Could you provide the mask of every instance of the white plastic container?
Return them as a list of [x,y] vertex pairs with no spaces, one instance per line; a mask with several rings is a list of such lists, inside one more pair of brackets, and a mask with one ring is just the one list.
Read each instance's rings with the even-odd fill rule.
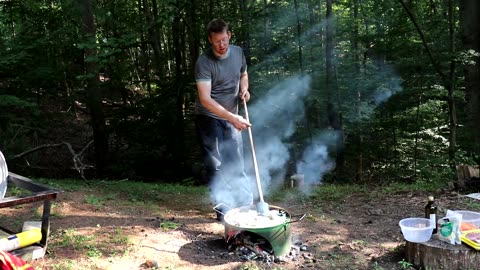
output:
[[475,226],[477,228],[475,229],[480,229],[480,213],[478,212],[463,210],[456,210],[452,212],[458,213],[462,215],[462,223],[470,223],[470,224]]
[[399,223],[403,235],[406,240],[410,242],[419,243],[427,242],[431,238],[434,226],[430,220],[425,218],[419,218],[413,217],[415,218],[408,218],[402,219]]

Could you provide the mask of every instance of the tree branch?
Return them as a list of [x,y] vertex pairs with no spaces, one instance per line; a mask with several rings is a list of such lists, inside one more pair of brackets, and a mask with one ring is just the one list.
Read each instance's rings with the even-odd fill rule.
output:
[[88,168],[92,168],[94,166],[85,164],[82,162],[83,156],[84,153],[93,142],[93,140],[86,145],[85,145],[79,153],[76,153],[70,143],[66,142],[64,142],[53,144],[47,144],[41,145],[13,156],[14,159],[23,158],[28,155],[41,150],[48,148],[52,148],[59,147],[65,145],[69,151],[72,155],[72,160],[76,171],[79,172],[82,179],[86,180],[86,179],[84,175],[84,170]]
[[446,76],[442,71],[439,64],[438,63],[434,58],[430,49],[426,41],[426,39],[421,28],[420,27],[414,15],[408,7],[403,0],[398,0],[410,18],[416,29],[419,34],[425,49],[432,63],[433,67],[438,74],[439,74],[447,89],[448,89],[448,82],[449,82]]

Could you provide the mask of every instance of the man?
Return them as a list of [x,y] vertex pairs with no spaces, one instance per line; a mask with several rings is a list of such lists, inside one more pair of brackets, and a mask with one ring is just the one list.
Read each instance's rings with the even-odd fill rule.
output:
[[[246,60],[242,48],[229,44],[232,34],[227,23],[220,19],[214,19],[207,25],[208,35],[208,40],[211,45],[197,60],[195,68],[195,76],[198,95],[195,107],[196,117],[195,121],[197,134],[201,147],[206,179],[209,183],[215,203],[223,203],[234,207],[240,204],[249,204],[252,200],[248,180],[244,172],[243,153],[243,147],[241,131],[252,125],[238,113],[239,102],[247,102],[250,98]],[[216,216],[221,219],[221,214]]]

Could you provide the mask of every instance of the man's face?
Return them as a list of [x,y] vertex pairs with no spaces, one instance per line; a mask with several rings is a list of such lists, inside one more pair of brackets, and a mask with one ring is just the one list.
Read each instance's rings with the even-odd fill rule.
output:
[[231,32],[229,31],[223,31],[225,32],[216,33],[212,33],[208,36],[209,40],[212,45],[213,51],[215,55],[220,57],[225,55],[227,53],[229,45],[229,41],[231,37]]

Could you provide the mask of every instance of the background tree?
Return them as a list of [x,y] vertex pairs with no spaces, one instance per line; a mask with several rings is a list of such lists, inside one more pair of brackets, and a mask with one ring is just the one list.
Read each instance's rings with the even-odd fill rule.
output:
[[[67,149],[46,148],[15,159],[16,155],[41,145],[68,142],[78,152],[94,140],[94,146],[82,151],[85,163],[95,166],[84,175],[159,181],[191,181],[198,178],[199,156],[192,120],[196,93],[193,70],[197,56],[209,46],[205,28],[210,19],[221,17],[230,22],[234,34],[231,41],[245,49],[249,65],[250,88],[254,94],[252,102],[264,103],[262,108],[272,109],[272,116],[289,116],[291,120],[300,115],[265,99],[270,90],[301,74],[311,77],[308,95],[302,98],[306,114],[292,125],[293,133],[283,140],[289,150],[288,173],[276,177],[285,177],[297,171],[296,165],[315,138],[331,136],[330,129],[341,135],[335,144],[327,143],[329,158],[335,161],[335,170],[324,177],[324,181],[429,181],[454,175],[451,164],[478,164],[478,15],[477,1],[461,0],[460,9],[451,1],[322,0],[271,1],[125,0],[93,0],[87,1],[65,0],[19,1],[0,1],[0,107],[4,113],[0,117],[1,147],[13,169],[28,174],[56,177],[79,175],[72,167],[71,154]],[[325,165],[325,160],[312,162],[318,171]],[[406,10],[415,15],[413,22],[406,14]],[[280,124],[271,123],[267,130]]]

